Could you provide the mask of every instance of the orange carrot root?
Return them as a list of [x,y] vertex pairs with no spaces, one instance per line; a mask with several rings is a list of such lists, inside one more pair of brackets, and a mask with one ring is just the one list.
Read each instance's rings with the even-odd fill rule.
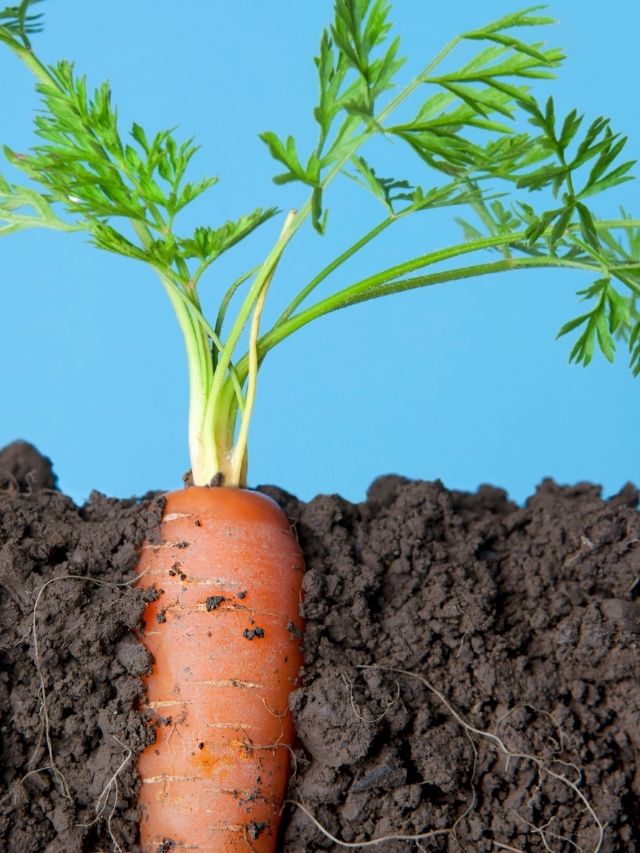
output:
[[139,587],[156,587],[160,596],[146,608],[141,638],[155,659],[152,673],[146,677],[147,698],[142,708],[157,727],[157,740],[139,757],[142,850],[146,853],[157,853],[163,843],[173,841],[172,850],[196,850],[202,853],[273,852],[289,768],[289,748],[295,736],[287,698],[295,685],[302,665],[300,642],[302,623],[299,612],[303,563],[301,553],[286,517],[271,499],[261,494],[239,489],[193,487],[167,495],[159,544],[145,544],[139,565]]

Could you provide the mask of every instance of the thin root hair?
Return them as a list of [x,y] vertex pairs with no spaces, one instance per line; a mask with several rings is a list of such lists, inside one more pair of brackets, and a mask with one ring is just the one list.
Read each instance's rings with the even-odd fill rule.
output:
[[113,843],[115,851],[122,853],[122,849],[115,837],[112,828],[111,823],[117,807],[119,790],[118,781],[118,777],[124,770],[131,758],[133,754],[132,750],[118,738],[114,735],[111,735],[114,739],[123,749],[125,756],[114,773],[108,781],[98,798],[95,806],[96,816],[89,824],[77,824],[77,826],[84,827],[88,827],[92,826],[100,820],[104,815],[107,809],[112,788],[114,792],[112,805],[106,818],[107,831]]
[[[100,586],[115,588],[131,587],[144,572],[125,582],[116,583],[81,575],[66,574],[52,578],[38,588],[31,616],[31,629],[34,659],[39,685],[40,709],[42,720],[41,732],[29,762],[34,764],[44,738],[49,760],[48,764],[38,768],[29,770],[16,784],[21,784],[30,776],[38,772],[50,771],[58,784],[63,797],[71,801],[73,800],[68,782],[56,762],[51,737],[51,724],[47,708],[47,690],[42,665],[37,623],[38,607],[47,588],[54,583],[62,581],[73,580],[90,583]],[[111,833],[111,821],[117,800],[117,777],[133,754],[125,745],[118,741],[129,754],[108,783],[98,800],[97,808],[100,817],[106,807],[106,799],[101,810],[100,803],[106,792],[107,801],[113,783],[115,784],[116,796],[112,811],[107,821],[110,835],[118,851],[121,850]]]
[[[476,775],[478,763],[478,752],[474,738],[486,741],[506,757],[507,765],[510,760],[529,761],[537,768],[539,780],[538,786],[542,786],[545,777],[550,777],[571,790],[581,803],[595,825],[597,833],[596,843],[588,853],[601,853],[606,825],[601,821],[590,802],[578,786],[582,779],[582,773],[576,765],[554,757],[551,762],[573,770],[578,775],[575,781],[550,767],[539,757],[531,753],[512,751],[496,733],[480,729],[472,725],[463,718],[441,692],[424,677],[416,673],[392,666],[363,664],[354,666],[358,669],[373,669],[405,676],[419,681],[442,703],[448,712],[462,728],[470,742],[473,754],[472,781]],[[472,783],[470,800],[463,814],[459,816],[451,827],[412,834],[396,833],[365,841],[347,842],[336,837],[320,823],[303,803],[289,799],[284,802],[299,809],[326,838],[339,847],[350,849],[373,847],[390,841],[405,841],[415,843],[419,849],[424,849],[420,842],[446,835],[455,837],[458,826],[475,808],[477,796],[475,787]],[[549,827],[559,817],[555,814],[542,827],[531,824],[515,812],[516,816],[530,828],[531,834],[539,836],[545,850],[552,853],[547,837],[556,839],[570,846],[580,853],[587,853],[587,849],[566,836],[549,831]],[[492,841],[496,849],[521,853],[525,852],[498,841]],[[562,736],[561,728],[549,713],[543,712],[550,718]],[[496,723],[497,728],[511,712],[507,712]],[[347,676],[344,680],[346,686],[351,690],[352,682]],[[357,709],[352,708],[357,717]]]

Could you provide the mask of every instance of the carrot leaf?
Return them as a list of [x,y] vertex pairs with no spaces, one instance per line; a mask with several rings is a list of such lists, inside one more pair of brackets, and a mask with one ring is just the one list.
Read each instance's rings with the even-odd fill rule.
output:
[[0,235],[37,227],[66,231],[79,230],[75,226],[61,219],[56,213],[50,199],[36,190],[29,188],[11,184],[0,175]]
[[42,0],[22,0],[17,6],[9,6],[0,11],[0,26],[4,31],[17,37],[25,48],[30,48],[30,42],[28,36],[40,33],[43,29],[42,18],[42,14],[33,14],[29,12],[29,8]]

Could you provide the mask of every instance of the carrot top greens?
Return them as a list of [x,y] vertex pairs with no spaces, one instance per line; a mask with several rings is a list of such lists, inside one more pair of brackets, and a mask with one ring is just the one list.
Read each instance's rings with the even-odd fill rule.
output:
[[[304,203],[285,217],[277,240],[268,255],[228,287],[215,318],[204,318],[197,287],[211,263],[280,212],[275,207],[259,208],[237,219],[184,234],[179,227],[179,212],[217,183],[216,177],[188,181],[186,172],[197,149],[192,140],[179,141],[170,129],[151,134],[135,123],[123,139],[107,82],[92,92],[67,60],[48,66],[35,55],[29,38],[41,29],[42,17],[32,11],[38,0],[25,0],[0,12],[0,40],[33,71],[44,109],[34,119],[39,142],[25,153],[4,148],[8,160],[34,182],[37,189],[0,180],[0,233],[38,226],[86,232],[97,247],[145,262],[157,273],[175,310],[186,341],[190,382],[189,441],[193,480],[200,486],[217,480],[233,486],[246,484],[247,438],[260,364],[270,349],[310,321],[343,307],[397,292],[497,272],[544,267],[564,267],[589,271],[595,278],[581,293],[589,309],[560,328],[559,335],[577,334],[569,359],[587,365],[597,348],[613,361],[617,338],[628,345],[632,373],[640,374],[640,222],[623,212],[620,220],[599,221],[591,206],[594,196],[629,179],[633,162],[621,158],[626,140],[602,116],[588,123],[577,110],[558,118],[552,97],[542,106],[531,91],[531,84],[552,77],[564,58],[560,50],[517,34],[541,30],[553,21],[534,6],[454,37],[408,84],[397,84],[404,62],[397,37],[391,36],[390,5],[384,0],[335,0],[333,23],[322,34],[316,65],[320,92],[314,112],[318,142],[310,152],[301,152],[294,137],[265,132],[260,136],[280,168],[274,183],[301,183]],[[280,259],[294,236],[308,222],[322,235],[330,228],[325,199],[332,181],[346,175],[361,184],[382,208],[380,222],[313,276],[267,331],[260,328],[263,307]],[[318,297],[316,288],[381,233],[403,218],[444,206],[467,208],[467,218],[457,217],[464,233],[461,243],[418,256]],[[424,165],[425,183],[419,187],[404,179],[382,177],[362,152],[370,141],[379,136],[409,147]],[[466,42],[477,46],[474,57],[452,71],[441,71],[442,62]],[[411,121],[396,119],[399,105],[414,104]],[[228,308],[241,287],[245,295],[233,317]],[[523,116],[529,123],[525,133],[518,122]],[[472,263],[466,256],[488,254]],[[248,328],[247,352],[242,334]]]

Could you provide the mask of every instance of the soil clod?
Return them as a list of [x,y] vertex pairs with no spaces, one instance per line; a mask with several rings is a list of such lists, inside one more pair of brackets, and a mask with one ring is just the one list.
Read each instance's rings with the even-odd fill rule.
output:
[[[306,505],[276,488],[264,488],[292,517],[307,563],[304,582],[305,682],[290,699],[301,742],[282,828],[281,853],[338,853],[345,844],[388,839],[373,848],[388,853],[518,850],[532,852],[626,853],[640,848],[638,755],[640,751],[640,582],[638,492],[630,485],[607,501],[591,483],[564,488],[546,480],[522,508],[510,503],[502,490],[483,486],[476,494],[450,492],[441,485],[391,477],[377,479],[364,502],[355,505],[336,496],[320,496]],[[50,462],[20,446],[0,450],[0,849],[9,853],[80,853],[115,849],[113,839],[128,853],[138,853],[135,756],[154,739],[157,724],[180,727],[169,717],[144,717],[136,709],[151,660],[135,638],[147,596],[129,585],[144,537],[156,538],[163,499],[116,500],[94,493],[82,508],[54,489]],[[244,633],[251,640],[265,636],[255,624]],[[256,822],[255,839],[267,831]]]

